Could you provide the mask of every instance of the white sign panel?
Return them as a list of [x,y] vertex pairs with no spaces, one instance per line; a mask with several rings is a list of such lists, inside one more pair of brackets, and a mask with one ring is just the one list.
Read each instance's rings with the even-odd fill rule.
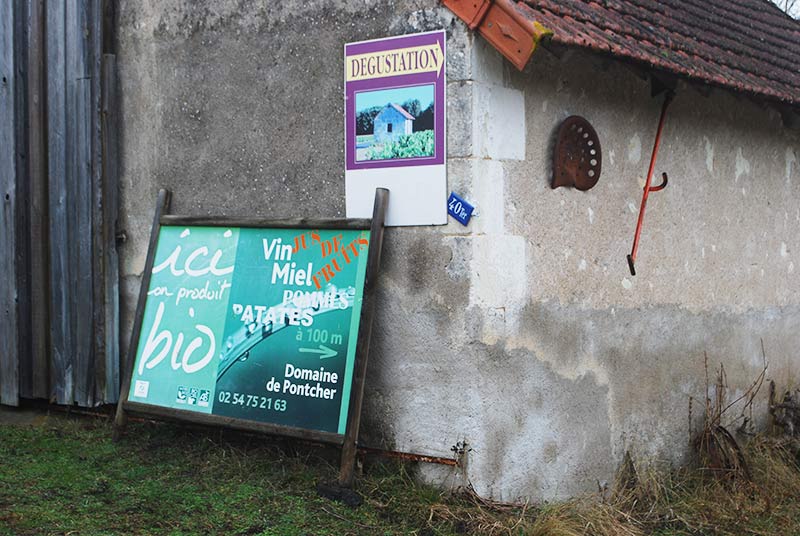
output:
[[439,225],[447,223],[445,101],[445,31],[438,31],[346,44],[345,49],[345,106],[346,210],[348,218],[368,218],[372,216],[375,188],[382,187],[390,190],[386,222],[388,226]]

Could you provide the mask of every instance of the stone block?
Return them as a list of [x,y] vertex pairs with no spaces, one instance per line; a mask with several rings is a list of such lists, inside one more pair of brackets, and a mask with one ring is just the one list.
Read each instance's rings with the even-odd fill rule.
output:
[[476,83],[473,89],[473,153],[479,157],[496,159],[525,160],[525,101],[523,91],[492,85],[488,85]]

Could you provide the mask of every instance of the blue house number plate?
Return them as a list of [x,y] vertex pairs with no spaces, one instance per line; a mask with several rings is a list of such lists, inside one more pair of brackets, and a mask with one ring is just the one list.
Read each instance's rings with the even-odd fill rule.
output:
[[474,207],[455,193],[451,193],[448,202],[448,210],[449,214],[459,221],[462,225],[466,226],[472,216],[474,209]]

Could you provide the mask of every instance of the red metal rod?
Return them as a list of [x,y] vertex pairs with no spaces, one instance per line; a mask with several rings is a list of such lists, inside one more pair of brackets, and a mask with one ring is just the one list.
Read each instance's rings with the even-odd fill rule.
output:
[[394,458],[404,460],[438,464],[452,466],[459,466],[458,461],[455,459],[432,456],[413,453],[386,450],[369,447],[358,447],[358,452],[365,454],[371,454],[389,458]]
[[674,95],[672,92],[667,92],[664,99],[661,112],[657,131],[643,193],[631,254],[628,257],[629,266],[632,275],[635,275],[635,263],[643,222],[648,196],[651,191],[657,191],[663,189],[667,181],[665,174],[664,181],[660,186],[651,188],[651,183],[658,152],[667,109]]

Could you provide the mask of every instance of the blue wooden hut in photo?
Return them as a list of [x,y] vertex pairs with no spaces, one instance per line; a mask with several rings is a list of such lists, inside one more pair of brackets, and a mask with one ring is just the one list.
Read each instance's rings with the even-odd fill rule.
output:
[[375,116],[373,130],[374,141],[377,143],[383,143],[389,141],[394,141],[402,135],[413,133],[413,122],[415,118],[400,105],[393,103],[389,103]]

